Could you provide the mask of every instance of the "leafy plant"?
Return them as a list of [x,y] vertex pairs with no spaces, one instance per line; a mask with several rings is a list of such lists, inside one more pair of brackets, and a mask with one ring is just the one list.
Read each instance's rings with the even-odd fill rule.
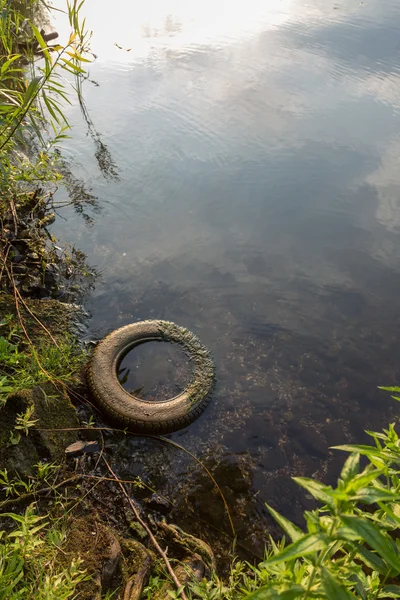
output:
[[23,494],[32,492],[34,488],[32,480],[24,480],[17,475],[11,478],[10,477],[6,468],[0,471],[0,482],[1,490],[4,491],[7,497],[10,495],[19,496]]
[[24,600],[28,598],[34,600],[54,599],[59,600],[65,600],[75,597],[76,588],[79,583],[87,578],[78,558],[65,567],[58,558],[60,554],[60,547],[64,541],[65,535],[61,529],[57,529],[54,525],[50,526],[43,516],[36,515],[33,508],[29,507],[23,515],[12,513],[3,513],[0,517],[11,519],[15,527],[8,533],[0,531],[0,600]]
[[17,414],[16,419],[16,423],[14,427],[17,430],[22,430],[27,437],[29,429],[33,427],[39,420],[31,418],[33,414],[34,410],[34,406],[28,406],[25,412],[20,414]]
[[[75,338],[66,334],[58,341],[56,346],[51,340],[42,340],[35,348],[29,345],[11,344],[4,337],[0,337],[0,401],[4,403],[10,393],[35,386],[48,381],[55,381],[67,384],[78,383],[81,369],[87,357],[87,353],[79,348]],[[31,419],[31,413],[18,416],[17,428],[22,430],[26,434],[28,429],[34,424]]]
[[[373,445],[338,445],[336,449],[350,453],[342,469],[336,487],[328,486],[313,479],[298,477],[293,479],[322,505],[319,509],[304,512],[306,530],[302,529],[268,506],[270,512],[291,542],[288,546],[284,539],[277,544],[271,537],[266,559],[255,567],[238,561],[232,568],[230,579],[223,584],[217,579],[192,585],[192,597],[213,600],[235,600],[246,598],[250,600],[299,599],[310,599],[349,600],[357,598],[364,600],[374,600],[380,598],[400,598],[400,541],[398,533],[400,525],[400,440],[393,424],[381,433],[367,432],[373,439]],[[360,456],[366,461],[366,466],[361,466]]]
[[[30,10],[24,9],[17,3],[11,3],[7,0],[0,0],[0,10],[5,17],[0,20],[0,37],[2,48],[2,63],[0,71],[0,124],[0,152],[7,144],[20,141],[24,134],[24,129],[35,134],[44,148],[48,147],[48,142],[42,134],[44,124],[49,121],[57,142],[64,137],[68,123],[61,107],[61,102],[68,102],[68,93],[64,80],[61,76],[63,72],[71,73],[75,76],[85,72],[81,65],[91,61],[88,57],[90,33],[85,30],[85,22],[80,20],[80,11],[84,2],[73,1],[66,4],[71,30],[69,38],[62,44],[48,45],[44,38],[44,32],[39,30],[34,21],[35,12],[31,11],[38,4],[32,0],[28,2]],[[27,66],[23,64],[30,60],[31,77],[26,78]],[[41,60],[37,65],[34,61],[35,53],[39,53]]]
[[[52,194],[48,194],[49,188],[54,192],[58,183],[62,178],[62,162],[55,146],[67,137],[69,127],[64,108],[70,101],[71,92],[81,98],[81,85],[79,79],[86,74],[84,67],[91,60],[90,47],[91,32],[86,29],[85,20],[79,17],[85,0],[66,0],[65,10],[70,26],[70,35],[60,43],[49,43],[49,38],[56,37],[52,34],[46,35],[37,25],[44,12],[56,10],[44,2],[36,0],[26,0],[22,3],[0,0],[0,213],[6,216],[8,211],[17,222],[24,205],[35,209],[38,214],[52,202]],[[30,191],[34,188],[39,192],[39,186],[44,186],[32,207]]]
[[[0,490],[5,493],[7,498],[10,496],[19,497],[25,494],[29,494],[34,493],[44,485],[49,488],[53,488],[56,480],[57,480],[57,475],[60,469],[60,465],[53,463],[38,462],[35,466],[36,472],[26,480],[15,473],[10,477],[7,468],[0,469]],[[2,504],[0,501],[0,508]]]

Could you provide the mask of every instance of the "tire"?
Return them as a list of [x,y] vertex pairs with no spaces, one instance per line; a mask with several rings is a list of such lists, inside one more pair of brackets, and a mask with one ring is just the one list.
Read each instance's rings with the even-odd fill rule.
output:
[[[155,434],[172,432],[187,426],[203,412],[208,403],[215,381],[214,365],[209,353],[196,336],[186,329],[167,321],[153,320],[135,323],[116,330],[103,339],[95,348],[87,370],[87,382],[93,396],[104,413],[113,421],[132,431]],[[191,380],[182,393],[171,399],[159,401],[148,401],[128,393],[120,384],[117,377],[117,370],[123,358],[135,345],[151,340],[161,340],[176,343],[182,346],[191,360],[194,366]]]

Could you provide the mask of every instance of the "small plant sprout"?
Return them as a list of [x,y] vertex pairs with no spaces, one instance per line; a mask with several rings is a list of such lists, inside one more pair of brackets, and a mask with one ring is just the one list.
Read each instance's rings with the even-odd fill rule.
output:
[[16,420],[15,429],[20,430],[24,432],[27,437],[30,429],[35,426],[38,421],[37,419],[33,419],[31,418],[33,414],[34,410],[34,406],[28,406],[25,413],[21,413],[17,415]]

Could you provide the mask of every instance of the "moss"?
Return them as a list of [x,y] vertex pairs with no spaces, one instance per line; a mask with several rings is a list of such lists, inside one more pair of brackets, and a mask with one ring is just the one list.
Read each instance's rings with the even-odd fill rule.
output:
[[130,521],[129,523],[129,527],[133,535],[141,540],[145,540],[148,536],[148,534],[144,528],[139,522],[135,521]]
[[[35,408],[33,418],[38,419],[37,427],[44,429],[61,429],[71,427],[79,427],[79,422],[75,408],[72,404],[66,391],[55,385],[49,383],[32,389],[31,392]],[[47,450],[55,462],[60,462],[65,455],[64,452],[66,447],[77,439],[76,432],[72,431],[36,431],[33,433],[40,435],[40,442]]]
[[101,593],[108,589],[123,589],[127,581],[142,570],[149,558],[149,553],[141,543],[135,540],[118,537],[114,530],[106,525],[94,514],[88,514],[72,521],[68,532],[67,541],[63,548],[64,554],[60,558],[61,563],[67,565],[74,559],[78,557],[83,561],[82,566],[90,577],[87,581],[80,583],[78,589],[78,597],[82,600],[92,600],[101,597]]
[[135,540],[126,538],[122,538],[120,541],[123,555],[122,566],[122,579],[124,584],[134,575],[140,572],[151,554],[141,543]]
[[[40,324],[37,319],[48,329],[55,338],[64,338],[66,333],[73,333],[75,325],[81,315],[81,311],[80,307],[76,305],[63,303],[56,300],[41,300],[25,299],[23,303],[19,301],[19,312],[29,336],[34,343],[38,343],[44,340],[48,341],[49,337]],[[8,293],[0,292],[0,319],[7,315],[13,315],[16,322],[19,322],[19,316],[17,311],[14,297]]]
[[82,560],[82,567],[90,577],[90,579],[79,584],[78,590],[78,597],[82,600],[93,600],[101,597],[101,593],[102,585],[101,576],[104,565],[110,554],[110,550],[114,543],[115,537],[111,530],[93,515],[86,515],[75,519],[71,522],[66,543],[63,549],[65,553],[59,557],[61,564],[68,565],[78,557]]
[[[22,476],[31,476],[34,472],[34,465],[43,460],[60,464],[64,459],[66,447],[78,439],[75,431],[41,431],[41,429],[59,429],[79,426],[75,409],[70,400],[65,390],[50,383],[28,390],[23,390],[9,396],[5,405],[0,411],[0,468],[6,468],[11,473],[17,473]],[[37,419],[35,426],[29,430],[28,436],[21,432],[21,438],[17,444],[13,444],[11,440],[15,438],[16,431],[14,429],[17,415],[25,413],[29,407],[33,407],[32,419]]]
[[215,378],[215,368],[209,351],[205,348],[196,335],[195,335],[187,329],[179,326],[174,323],[166,321],[159,321],[158,327],[164,339],[181,345],[184,349],[194,364],[194,374],[192,380],[186,388],[192,403],[196,403],[201,401],[211,393],[214,386]]

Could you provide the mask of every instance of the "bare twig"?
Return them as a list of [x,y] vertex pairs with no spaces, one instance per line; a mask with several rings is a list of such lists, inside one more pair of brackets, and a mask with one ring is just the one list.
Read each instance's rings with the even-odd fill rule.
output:
[[16,498],[10,498],[0,502],[0,508],[12,504],[21,503],[33,497],[45,495],[71,482],[81,478],[81,475],[77,474],[67,479],[62,481],[55,485],[44,488],[19,496]]
[[14,227],[14,233],[16,237],[18,234],[18,219],[15,204],[13,199],[11,198],[9,198],[9,202],[13,219]]
[[[103,459],[108,469],[113,476],[115,480],[119,485],[123,493],[126,497],[136,518],[142,526],[147,532],[151,541],[159,554],[162,558],[171,577],[177,589],[181,589],[181,585],[177,577],[165,552],[163,551],[146,522],[141,518],[137,509],[131,499],[126,489],[122,483],[115,474],[111,467],[103,455]],[[189,600],[183,590],[181,592],[181,598],[184,600]]]
[[60,347],[56,340],[49,330],[31,310],[27,304],[22,297],[21,294],[17,288],[15,288],[19,299],[27,311],[42,328],[48,335],[56,346],[57,348],[61,348]]
[[125,433],[137,437],[145,437],[169,444],[183,451],[193,458],[207,474],[216,487],[223,502],[228,518],[233,535],[235,538],[236,534],[232,518],[230,514],[229,507],[220,487],[215,479],[209,470],[200,459],[199,459],[191,452],[175,442],[164,437],[147,434],[137,434],[116,428],[108,427],[73,427],[71,428],[34,428],[40,431],[82,431],[86,430],[99,431],[107,431]]
[[5,269],[8,256],[10,249],[10,245],[9,243],[7,244],[6,253],[1,247],[2,261],[2,265],[0,273],[0,284],[1,282],[4,270]]

